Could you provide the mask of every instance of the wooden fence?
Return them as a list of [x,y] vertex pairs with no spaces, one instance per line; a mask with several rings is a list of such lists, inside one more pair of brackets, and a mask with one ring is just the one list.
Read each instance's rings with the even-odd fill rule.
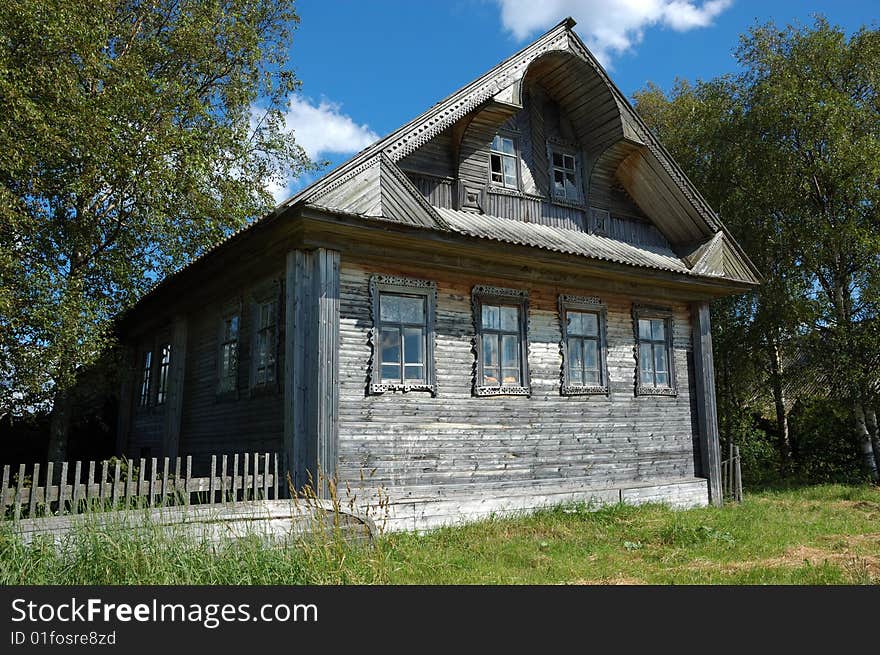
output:
[[133,460],[82,461],[26,465],[20,464],[16,470],[7,464],[3,469],[0,502],[4,517],[17,520],[23,516],[31,517],[80,513],[86,511],[192,504],[216,504],[252,500],[276,500],[286,494],[286,481],[279,476],[279,462],[277,453],[243,453],[230,455],[211,455],[210,475],[196,478],[192,474],[192,457],[160,460],[156,458]]
[[729,457],[721,462],[723,495],[726,500],[731,500],[735,502],[742,502],[743,489],[742,484],[741,461],[739,447],[730,443],[729,450]]

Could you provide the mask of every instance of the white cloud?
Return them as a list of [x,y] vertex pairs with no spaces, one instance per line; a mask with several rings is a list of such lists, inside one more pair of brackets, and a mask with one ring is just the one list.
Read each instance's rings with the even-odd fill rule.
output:
[[309,99],[294,95],[290,101],[285,117],[286,128],[293,131],[297,142],[313,160],[329,154],[348,154],[358,152],[380,137],[365,124],[358,124],[349,116],[343,113],[340,105],[323,99],[317,104],[313,104]]
[[584,38],[591,50],[603,64],[608,65],[614,57],[631,49],[641,41],[647,28],[657,26],[670,28],[677,31],[683,31],[710,26],[714,19],[733,4],[733,0],[611,0],[496,0],[500,6],[502,25],[518,39],[524,39],[537,31],[549,28],[566,16],[572,16],[578,23],[576,29]]
[[[378,140],[379,136],[365,124],[358,124],[349,116],[342,112],[341,105],[325,99],[315,102],[301,96],[293,96],[284,115],[285,131],[292,131],[298,144],[303,148],[310,159],[316,161],[336,155],[349,155],[359,151]],[[281,202],[297,191],[316,179],[316,175],[306,174],[294,179],[278,179],[268,180],[265,186],[277,202]],[[262,115],[262,110],[255,107],[252,112],[252,123],[256,124]]]

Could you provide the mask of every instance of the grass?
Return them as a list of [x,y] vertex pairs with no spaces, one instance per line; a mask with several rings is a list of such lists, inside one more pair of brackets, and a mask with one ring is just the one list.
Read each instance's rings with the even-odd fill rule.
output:
[[880,584],[880,491],[876,487],[827,485],[750,494],[742,505],[675,511],[659,505],[636,507],[617,505],[596,510],[580,505],[559,507],[524,516],[492,519],[461,527],[445,528],[424,535],[393,534],[382,537],[371,547],[357,547],[331,542],[314,542],[281,548],[267,548],[254,539],[218,548],[177,538],[156,530],[138,535],[87,530],[71,535],[66,556],[47,545],[25,547],[7,531],[0,534],[0,584],[344,584],[349,583],[448,584],[611,584],[628,583],[673,584]]

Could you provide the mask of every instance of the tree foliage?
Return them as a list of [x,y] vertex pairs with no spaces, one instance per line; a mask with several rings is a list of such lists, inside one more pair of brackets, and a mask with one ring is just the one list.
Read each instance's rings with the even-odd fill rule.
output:
[[713,308],[717,335],[716,348],[722,423],[738,424],[733,413],[750,404],[759,405],[762,396],[774,400],[783,461],[789,444],[785,390],[793,386],[792,376],[806,377],[854,416],[875,406],[880,379],[878,327],[880,269],[880,30],[864,28],[850,35],[818,16],[811,27],[759,25],[743,36],[735,55],[743,72],[708,81],[678,82],[669,95],[651,85],[636,95],[637,107],[710,200],[765,276],[762,286],[745,297],[718,302]]
[[272,207],[268,184],[300,173],[311,164],[282,121],[288,96],[299,86],[287,55],[298,20],[291,0],[10,0],[0,5],[0,290],[0,415],[42,405],[70,386],[78,369],[96,359],[110,340],[111,318],[131,303],[158,278],[195,257],[208,246]]

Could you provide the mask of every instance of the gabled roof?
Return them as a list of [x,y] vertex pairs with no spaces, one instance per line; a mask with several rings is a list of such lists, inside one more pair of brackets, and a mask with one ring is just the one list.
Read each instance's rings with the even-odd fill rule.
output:
[[[230,240],[268,218],[283,218],[298,207],[309,207],[329,212],[520,244],[602,260],[756,285],[761,275],[728,232],[709,205],[627,101],[574,31],[575,20],[567,18],[523,49],[375,143],[279,205],[271,214],[254,222],[225,241]],[[522,84],[532,64],[560,54],[576,59],[585,79],[584,92],[604,93],[606,109],[618,123],[607,145],[607,155],[621,170],[621,177],[632,182],[628,190],[638,203],[641,196],[659,199],[650,216],[673,243],[687,240],[693,253],[711,251],[711,258],[676,255],[568,230],[529,223],[509,225],[513,220],[432,208],[396,163],[472,112],[491,102],[514,109],[522,103]]]

